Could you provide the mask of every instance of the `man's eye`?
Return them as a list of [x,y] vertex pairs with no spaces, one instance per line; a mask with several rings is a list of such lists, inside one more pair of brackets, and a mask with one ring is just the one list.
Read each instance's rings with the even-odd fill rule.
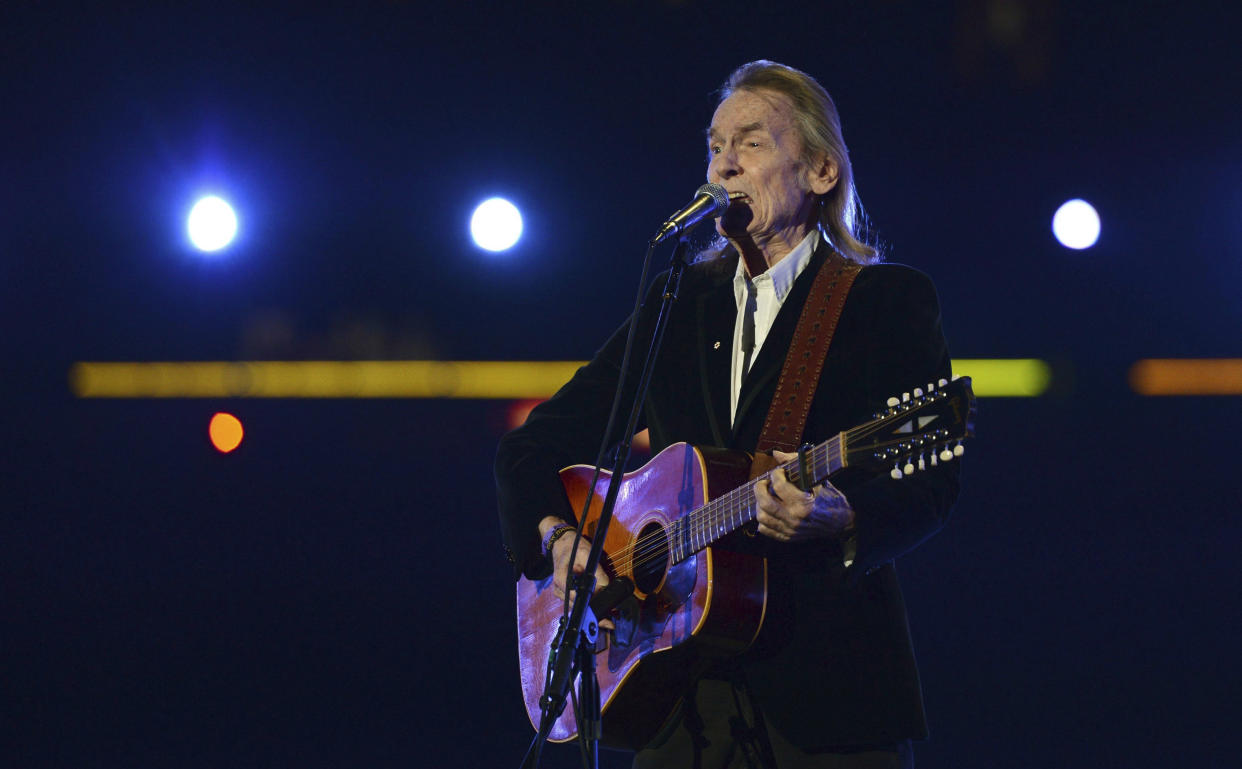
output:
[[709,154],[715,155],[721,153],[721,147],[718,145],[710,145],[709,148]]

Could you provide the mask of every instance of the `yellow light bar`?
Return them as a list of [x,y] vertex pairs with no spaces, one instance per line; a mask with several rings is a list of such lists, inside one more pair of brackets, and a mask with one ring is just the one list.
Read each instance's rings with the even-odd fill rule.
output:
[[[80,362],[70,369],[70,387],[78,398],[440,398],[508,399],[547,398],[563,385],[583,363],[578,361],[533,362],[529,361],[254,361],[246,362]],[[962,359],[953,362],[954,373],[972,376],[976,395],[998,397],[1029,397],[1041,395],[1048,386],[1051,371],[1045,362],[1032,359]]]
[[1242,395],[1242,359],[1149,359],[1139,360],[1130,369],[1129,378],[1132,389],[1141,395],[1156,396],[1185,395]]
[[1051,366],[1041,359],[956,359],[951,363],[954,375],[971,376],[973,392],[980,397],[1038,397],[1047,390],[1052,378]]
[[84,362],[75,364],[70,370],[70,386],[75,395],[82,398],[210,398],[233,397],[274,398],[463,398],[496,399],[546,398],[567,381],[580,364],[576,362],[440,361],[257,361],[253,362],[154,362],[140,363]]

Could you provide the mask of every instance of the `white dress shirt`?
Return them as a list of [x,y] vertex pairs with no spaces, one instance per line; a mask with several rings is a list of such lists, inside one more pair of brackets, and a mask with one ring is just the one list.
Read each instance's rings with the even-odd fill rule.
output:
[[819,232],[814,228],[789,254],[760,275],[750,278],[746,271],[744,258],[739,260],[733,283],[738,314],[734,329],[733,350],[731,370],[731,421],[735,420],[742,383],[761,348],[793,284],[806,267],[819,243]]

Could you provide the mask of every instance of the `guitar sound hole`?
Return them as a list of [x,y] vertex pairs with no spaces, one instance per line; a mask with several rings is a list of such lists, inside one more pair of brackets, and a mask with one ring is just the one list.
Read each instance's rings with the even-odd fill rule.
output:
[[662,581],[667,567],[669,550],[667,533],[662,525],[653,522],[642,528],[636,542],[633,563],[633,579],[638,590],[648,594],[653,593]]

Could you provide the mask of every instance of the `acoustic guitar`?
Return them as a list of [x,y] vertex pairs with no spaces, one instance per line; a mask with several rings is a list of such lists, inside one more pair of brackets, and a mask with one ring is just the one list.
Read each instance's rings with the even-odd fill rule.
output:
[[[604,745],[637,750],[657,734],[692,681],[714,661],[743,652],[759,634],[766,603],[766,560],[713,547],[713,543],[756,519],[754,484],[766,474],[750,480],[752,457],[747,454],[680,443],[669,446],[641,468],[624,476],[604,545],[604,570],[613,578],[627,576],[635,586],[634,594],[610,614],[616,630],[599,632],[596,648],[596,668],[600,690]],[[808,488],[847,467],[865,467],[898,479],[961,455],[963,439],[973,436],[975,404],[969,376],[888,399],[888,409],[865,422],[801,453],[800,459],[782,465],[792,482]],[[549,578],[517,581],[517,617],[521,684],[528,716],[537,728],[550,648],[564,607]],[[575,511],[583,509],[595,468],[579,465],[561,470],[561,479]],[[611,474],[601,472],[581,531],[593,538]],[[578,736],[571,707],[558,716],[548,740],[562,743]]]

